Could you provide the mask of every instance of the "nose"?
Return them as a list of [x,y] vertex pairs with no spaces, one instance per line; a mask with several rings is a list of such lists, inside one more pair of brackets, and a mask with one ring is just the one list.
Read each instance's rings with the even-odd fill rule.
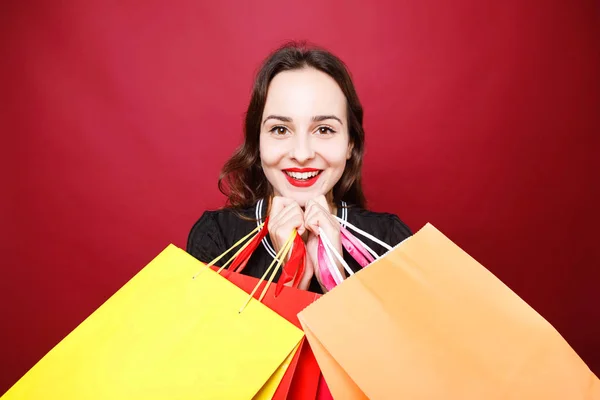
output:
[[315,154],[311,140],[310,135],[298,135],[293,139],[295,139],[292,147],[290,153],[290,157],[295,160],[299,163],[302,164],[314,158]]

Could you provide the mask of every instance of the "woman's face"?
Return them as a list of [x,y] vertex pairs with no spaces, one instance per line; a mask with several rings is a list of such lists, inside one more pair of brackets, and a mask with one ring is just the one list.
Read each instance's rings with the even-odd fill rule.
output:
[[341,177],[352,150],[349,141],[345,96],[333,78],[323,72],[308,67],[303,69],[282,72],[275,76],[270,83],[261,123],[260,144],[260,155],[262,168],[276,195],[294,199],[303,208],[307,201],[320,195],[328,194]]

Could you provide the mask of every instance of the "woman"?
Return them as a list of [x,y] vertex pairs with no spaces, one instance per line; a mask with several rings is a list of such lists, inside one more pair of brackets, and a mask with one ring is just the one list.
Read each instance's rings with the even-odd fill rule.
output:
[[[340,224],[333,214],[393,246],[412,234],[409,228],[395,215],[364,210],[366,201],[361,186],[361,172],[364,149],[363,110],[348,72],[341,60],[326,51],[292,43],[280,48],[268,57],[257,74],[245,120],[245,142],[224,166],[219,181],[219,189],[228,197],[227,208],[205,212],[192,229],[188,237],[187,252],[204,262],[208,262],[220,255],[269,216],[269,234],[253,254],[243,273],[256,277],[262,276],[294,228],[301,235],[307,247],[306,268],[300,283],[300,288],[323,293],[317,264],[318,231],[320,226],[341,255]],[[343,253],[345,259],[354,271],[361,268],[347,253]],[[365,243],[381,255],[385,249],[365,238]]]

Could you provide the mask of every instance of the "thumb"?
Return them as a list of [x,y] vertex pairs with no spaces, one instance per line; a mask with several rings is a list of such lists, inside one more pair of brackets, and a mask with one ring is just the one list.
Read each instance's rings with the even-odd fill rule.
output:
[[302,225],[297,228],[297,234],[301,236],[303,235],[306,230],[304,223]]

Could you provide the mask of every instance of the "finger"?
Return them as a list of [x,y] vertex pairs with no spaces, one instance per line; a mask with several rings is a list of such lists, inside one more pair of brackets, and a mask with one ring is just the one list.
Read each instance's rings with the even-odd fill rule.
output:
[[285,229],[287,234],[291,233],[291,229],[299,229],[304,223],[304,219],[302,215],[295,213],[291,213],[282,219],[279,225],[280,229],[290,228],[288,233],[288,229]]
[[305,215],[311,215],[317,212],[322,212],[326,214],[330,214],[329,209],[325,201],[325,205],[324,205],[319,202],[315,200],[310,200],[307,202],[307,206],[305,211]]
[[297,202],[295,202],[287,207],[289,207],[292,209],[290,212],[291,213],[297,214],[300,218],[301,223],[297,226],[296,227],[298,234],[301,235],[305,232],[305,225],[304,223],[305,213]]
[[[305,209],[304,218],[305,223],[304,224],[307,229],[309,228],[309,225],[314,225],[315,216],[315,204],[314,202],[309,200],[306,205]],[[308,230],[312,232],[312,228]]]
[[330,206],[327,201],[325,195],[321,195],[312,200],[317,204],[318,204],[325,209],[330,211]]
[[273,222],[269,227],[269,232],[277,237],[278,244],[281,245],[280,241],[285,241],[289,235],[290,231],[285,225],[289,224],[289,220],[295,217],[297,220],[292,228],[296,228],[301,235],[305,230],[304,225],[304,214],[297,202],[293,202],[284,207],[282,211],[278,213]]
[[289,212],[295,209],[294,205],[298,205],[295,201],[287,198],[279,197],[274,205],[277,207],[273,212],[270,218],[270,228],[278,225],[280,220]]
[[322,195],[308,201],[305,214],[311,217],[314,212],[319,212],[323,211],[325,213],[333,220],[335,219],[332,214],[332,210],[325,196]]
[[299,215],[304,216],[304,213],[300,207],[297,202],[293,201],[293,202],[285,206],[282,210],[278,215],[277,217],[280,221],[285,219],[290,215],[296,214]]
[[304,216],[301,210],[298,205],[298,209],[292,209],[284,214],[281,219],[278,225],[279,228],[285,230],[283,231],[288,235],[294,227],[297,230],[298,234],[302,234],[304,231]]
[[318,236],[319,232],[319,227],[323,227],[325,224],[325,218],[322,213],[320,213],[317,211],[313,211],[309,217],[305,218],[304,224],[307,229],[313,233]]
[[274,196],[272,199],[269,214],[272,220],[274,218],[286,207],[294,202],[294,200],[289,198],[278,196]]
[[304,211],[305,219],[310,215],[311,215],[311,210],[313,206],[314,202],[312,200],[308,200],[306,204],[305,205]]
[[329,228],[327,221],[317,216],[317,217],[313,218],[311,222],[305,222],[306,229],[316,235],[320,235],[320,231],[323,230],[328,237],[332,237],[332,229]]
[[280,233],[282,222],[285,221],[285,215],[291,210],[286,210],[286,208],[296,203],[291,199],[278,196],[275,196],[272,201],[269,216],[270,214],[269,227],[269,235],[276,251],[280,249],[287,237],[284,239]]
[[318,231],[318,226],[325,227],[330,226],[336,229],[338,224],[329,211],[316,202],[312,202],[309,207],[305,213],[305,225],[310,226],[311,230],[316,228],[317,233]]
[[325,199],[324,200],[324,196],[319,196],[323,198],[324,202],[317,201],[317,199],[309,200],[306,207],[305,211],[305,215],[307,216],[311,216],[315,214],[315,213],[319,213],[321,212],[327,215],[331,215],[330,212],[329,208]]
[[[277,242],[276,251],[279,252],[285,245],[290,238],[290,236],[295,229],[298,230],[297,226],[302,225],[303,221],[302,217],[298,215],[293,215],[287,220],[283,221],[276,232],[271,232],[271,238],[275,237]],[[286,255],[286,260],[292,255],[290,250]]]
[[310,200],[307,205],[305,212],[305,224],[306,228],[310,230],[311,232],[315,233],[315,225],[317,225],[317,232],[318,230],[318,217],[317,219],[318,207],[319,207],[314,201]]

